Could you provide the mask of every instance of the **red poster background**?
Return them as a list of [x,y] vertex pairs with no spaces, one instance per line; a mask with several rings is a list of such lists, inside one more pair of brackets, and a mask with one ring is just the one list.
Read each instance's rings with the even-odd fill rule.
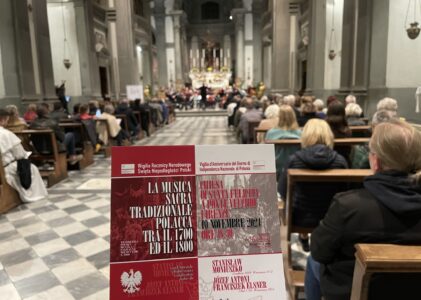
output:
[[[154,261],[150,261],[131,263],[125,263],[111,264],[110,269],[110,300],[122,300],[126,299],[135,300],[139,299],[144,300],[195,300],[199,299],[198,284],[198,262],[196,258],[188,259],[166,260]],[[131,294],[124,292],[121,277],[124,272],[130,273],[131,269],[135,274],[138,270],[142,275],[142,279],[141,283],[138,287],[140,290],[135,293]],[[178,274],[182,274],[183,271],[186,276],[181,280]]]
[[[118,178],[112,180],[111,225],[110,258],[111,262],[134,261],[154,259],[189,257],[197,256],[197,230],[196,197],[196,184],[194,176],[175,176],[159,178],[157,177],[143,178]],[[193,252],[179,253],[175,253],[175,238],[170,242],[172,247],[173,253],[169,254],[149,254],[149,243],[143,243],[143,230],[156,230],[155,218],[139,219],[132,219],[130,215],[130,206],[153,206],[165,204],[165,194],[148,194],[147,190],[148,182],[152,184],[156,182],[159,185],[164,182],[189,181],[191,186],[192,208],[192,213],[191,217],[193,228]],[[130,241],[138,241],[134,246],[135,251],[129,255],[121,255],[121,241],[132,242]],[[170,229],[172,236],[175,229]]]

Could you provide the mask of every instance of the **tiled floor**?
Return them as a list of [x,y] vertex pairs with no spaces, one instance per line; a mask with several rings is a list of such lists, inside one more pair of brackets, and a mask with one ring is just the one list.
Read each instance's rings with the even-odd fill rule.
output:
[[[68,179],[49,190],[49,198],[32,204],[22,205],[9,213],[0,216],[0,300],[46,300],[91,299],[104,300],[108,299],[109,261],[110,159],[97,158],[94,165],[81,172],[71,172]],[[232,132],[226,126],[226,117],[179,118],[174,123],[139,143],[141,145],[215,144],[235,143]]]

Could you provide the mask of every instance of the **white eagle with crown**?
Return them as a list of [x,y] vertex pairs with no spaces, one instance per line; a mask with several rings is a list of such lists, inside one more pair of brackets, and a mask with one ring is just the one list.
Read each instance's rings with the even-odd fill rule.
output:
[[139,291],[140,289],[139,287],[142,281],[142,275],[140,271],[138,271],[134,273],[133,269],[130,269],[129,273],[125,272],[122,273],[121,278],[121,283],[123,287],[124,292],[129,294],[133,294]]

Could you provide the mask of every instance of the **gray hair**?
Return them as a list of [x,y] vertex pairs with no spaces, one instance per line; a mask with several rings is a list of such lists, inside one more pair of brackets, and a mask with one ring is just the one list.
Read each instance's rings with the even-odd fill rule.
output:
[[354,103],[351,103],[347,105],[345,109],[345,113],[347,117],[360,117],[362,113],[362,109],[358,104]]
[[294,106],[295,102],[295,96],[291,94],[289,95],[284,97],[282,103],[283,104],[287,105]]
[[109,114],[113,114],[115,110],[113,105],[109,104],[104,107],[104,112],[105,112]]
[[394,119],[394,115],[392,111],[386,110],[379,110],[373,115],[372,120],[372,125],[373,127],[381,123],[388,122],[393,119]]
[[324,101],[320,99],[316,99],[313,103],[316,108],[317,111],[322,111],[324,107]]
[[351,95],[348,95],[345,99],[346,106],[347,105],[352,103],[356,103],[356,98],[355,96],[350,94]]
[[398,105],[396,100],[392,98],[386,97],[385,97],[378,102],[377,107],[377,111],[383,110],[387,110],[392,112],[394,115],[395,117],[398,109]]
[[267,120],[268,119],[273,119],[278,117],[279,113],[279,106],[277,104],[273,104],[269,106],[268,106],[265,111],[264,114]]

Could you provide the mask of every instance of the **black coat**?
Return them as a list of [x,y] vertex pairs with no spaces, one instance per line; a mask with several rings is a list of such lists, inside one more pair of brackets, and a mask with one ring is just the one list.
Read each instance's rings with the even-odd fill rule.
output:
[[[348,188],[348,184],[338,183],[297,183],[294,190],[293,209],[293,214],[292,223],[297,226],[312,228],[317,226],[319,222],[324,216],[330,204],[333,197],[336,193],[344,191]],[[287,187],[287,170],[291,168],[294,169],[313,169],[317,170],[336,169],[344,169],[348,168],[346,160],[340,155],[328,147],[324,145],[317,144],[300,150],[291,156],[284,169],[280,183],[279,191],[283,199],[286,199]]]
[[[327,299],[341,300],[350,298],[355,259],[354,255],[355,251],[354,244],[359,243],[375,243],[414,244],[421,245],[421,188],[413,186],[408,179],[407,174],[390,171],[367,177],[364,182],[364,189],[353,190],[336,195],[325,217],[317,228],[313,231],[311,245],[311,253],[314,259],[322,264],[321,269],[321,284],[322,292]],[[405,277],[398,276],[392,286],[399,291],[397,280],[401,280]],[[392,299],[390,295],[376,296],[375,299]],[[421,295],[420,286],[416,285],[418,292],[417,296]],[[403,297],[397,297],[403,299],[410,299]],[[385,292],[384,286],[381,291]]]

